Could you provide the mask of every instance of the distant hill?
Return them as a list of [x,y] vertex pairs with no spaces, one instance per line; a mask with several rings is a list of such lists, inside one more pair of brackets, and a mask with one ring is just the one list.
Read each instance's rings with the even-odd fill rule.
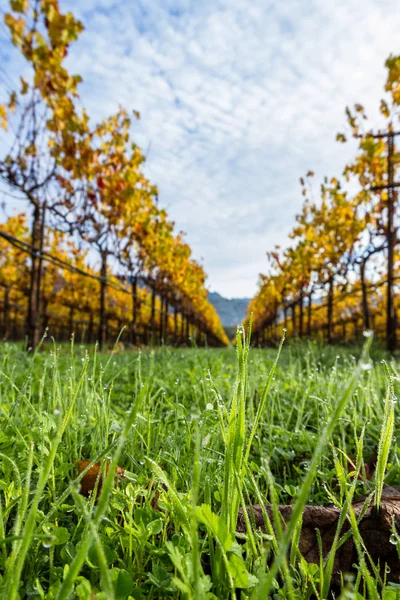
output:
[[221,320],[222,324],[225,328],[233,328],[242,323],[246,315],[248,303],[250,302],[250,298],[235,298],[229,299],[222,296],[216,292],[209,292],[208,297],[209,301],[213,304]]

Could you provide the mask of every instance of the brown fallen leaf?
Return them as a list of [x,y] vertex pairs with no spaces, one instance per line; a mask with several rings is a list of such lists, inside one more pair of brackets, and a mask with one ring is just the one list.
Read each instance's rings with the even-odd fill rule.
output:
[[[398,582],[400,577],[400,562],[398,557],[396,545],[389,541],[394,527],[400,533],[400,489],[388,486],[384,486],[380,510],[376,513],[372,504],[367,508],[359,523],[359,530],[365,546],[375,565],[379,565],[382,578],[386,575],[387,581]],[[316,533],[317,528],[321,534],[323,558],[327,557],[332,546],[340,513],[338,507],[328,506],[305,506],[303,510],[303,518],[299,544],[299,550],[308,563],[319,564],[320,556],[320,550]],[[346,573],[352,571],[353,564],[358,563],[358,559],[353,537],[353,535],[337,550],[334,563],[333,584],[340,584],[340,573]],[[246,508],[251,522],[254,518],[255,526],[266,533],[266,528],[262,510],[260,504]],[[293,506],[282,505],[277,508],[282,518],[283,526],[289,521],[293,510]],[[242,508],[239,512],[237,524],[237,532],[242,533],[246,532],[246,526]],[[365,506],[365,499],[353,503],[353,508],[357,518],[361,515]],[[341,530],[340,538],[351,529],[349,522],[347,518]],[[272,506],[266,505],[265,509],[272,524],[273,524]]]
[[[99,462],[93,465],[85,474],[81,480],[80,494],[88,497],[90,493],[94,490],[97,478],[98,478],[101,468],[101,463]],[[83,472],[89,465],[93,461],[89,460],[80,460],[75,462],[75,466],[79,474]],[[125,477],[124,471],[119,465],[116,469],[116,475],[121,478]],[[102,480],[102,476],[100,476],[97,491],[97,496],[100,493],[103,481]],[[109,468],[108,463],[106,467],[106,471],[108,474]],[[114,480],[117,481],[117,478]]]
[[[95,487],[96,481],[101,469],[101,463],[99,462],[93,465],[82,478],[81,482],[80,494],[88,497]],[[150,502],[153,509],[159,511],[160,509],[158,503],[159,498],[162,490],[167,490],[166,484],[158,484],[157,482],[149,480],[145,486],[145,489],[150,490],[154,494]],[[74,463],[79,475],[88,467],[91,462],[90,460],[80,460]],[[121,467],[117,467],[116,474],[119,478],[125,478],[125,471]],[[97,497],[100,493],[102,484],[102,478],[100,475],[97,491]],[[109,470],[108,464],[106,468],[107,474]],[[114,481],[118,481],[117,476]]]

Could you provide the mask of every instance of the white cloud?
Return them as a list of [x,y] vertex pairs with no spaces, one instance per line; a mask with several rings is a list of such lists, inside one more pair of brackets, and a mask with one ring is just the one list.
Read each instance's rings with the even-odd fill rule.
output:
[[400,11],[398,0],[286,0],[201,0],[63,0],[62,5],[80,16],[85,25],[85,32],[69,53],[69,67],[84,76],[81,97],[95,119],[115,111],[119,104],[141,112],[142,119],[134,128],[135,138],[149,155],[145,170],[160,189],[160,202],[167,207],[178,228],[185,230],[196,259],[203,257],[211,288],[229,296],[244,296],[254,294],[259,271],[265,268],[265,252],[277,243],[284,245],[302,203],[298,180],[308,169],[313,169],[320,180],[325,175],[339,175],[353,148],[335,143],[335,133],[345,125],[344,107],[360,100],[375,115],[384,80],[384,61],[390,53],[400,51],[397,45]]

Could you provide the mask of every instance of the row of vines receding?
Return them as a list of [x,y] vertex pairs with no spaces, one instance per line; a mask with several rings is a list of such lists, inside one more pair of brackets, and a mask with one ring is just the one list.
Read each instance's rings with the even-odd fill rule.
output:
[[24,213],[10,215],[0,227],[0,336],[8,338],[27,338],[28,346],[35,349],[46,329],[59,340],[74,333],[88,342],[98,340],[101,346],[126,326],[125,338],[134,344],[163,342],[187,343],[190,338],[200,344],[222,345],[228,341],[217,314],[207,298],[204,269],[191,256],[190,248],[158,202],[157,189],[143,173],[144,154],[132,139],[132,130],[139,115],[135,110],[132,116],[124,109],[98,123],[92,123],[78,95],[81,76],[68,73],[65,61],[70,47],[82,32],[84,26],[70,13],[61,13],[57,0],[12,0],[10,12],[4,15],[5,26],[14,46],[19,50],[29,67],[29,75],[22,76],[17,90],[7,86],[12,77],[4,79],[8,99],[0,107],[0,120],[4,131],[2,143],[7,149],[0,159],[0,175],[4,198],[24,201]]
[[398,281],[400,277],[398,188],[400,184],[398,173],[400,154],[395,146],[400,130],[400,56],[390,56],[386,62],[387,76],[385,87],[385,98],[380,102],[381,128],[377,130],[372,129],[363,106],[357,103],[353,109],[346,108],[348,132],[336,135],[337,142],[346,143],[350,137],[356,141],[357,149],[354,159],[345,167],[342,178],[325,178],[317,196],[312,184],[314,174],[311,170],[300,181],[304,198],[302,210],[290,235],[292,245],[283,250],[279,247],[268,253],[269,271],[260,277],[258,293],[249,305],[247,320],[253,315],[253,338],[257,344],[277,343],[285,326],[289,335],[302,338],[318,337],[332,342],[357,340],[366,331],[373,330],[392,352],[396,349],[397,312],[399,308]]

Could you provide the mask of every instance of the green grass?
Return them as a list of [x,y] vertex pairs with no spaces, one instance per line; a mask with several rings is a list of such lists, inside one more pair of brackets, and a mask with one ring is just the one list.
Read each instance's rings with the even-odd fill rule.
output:
[[[283,348],[278,361],[278,350],[250,350],[244,335],[236,349],[159,349],[152,351],[96,354],[95,349],[58,347],[47,341],[44,349],[32,356],[24,353],[18,345],[2,344],[0,354],[0,596],[5,600],[21,598],[76,599],[181,598],[197,600],[209,598],[329,598],[334,553],[320,565],[307,565],[298,552],[299,518],[305,503],[328,504],[333,500],[342,508],[344,520],[351,501],[371,493],[375,487],[349,475],[346,456],[351,458],[358,472],[373,454],[378,454],[375,501],[378,510],[383,484],[400,485],[399,455],[395,441],[399,427],[399,408],[394,399],[399,387],[396,363],[381,364],[383,354],[378,350],[371,351],[374,366],[361,349],[324,347],[313,343],[294,343]],[[239,540],[235,528],[239,507],[252,503],[294,503],[294,517],[286,529],[269,527],[269,536],[252,530],[249,517],[247,534]],[[359,555],[359,575],[346,583],[342,598],[378,597],[379,574],[369,570],[354,515],[349,514]],[[105,480],[97,501],[80,496],[74,461],[82,459],[103,460]],[[126,478],[116,484],[113,473],[116,464],[126,469]],[[386,586],[385,599],[396,598],[396,591]],[[153,507],[155,495],[160,493],[157,507]],[[105,475],[106,460],[111,467]]]

